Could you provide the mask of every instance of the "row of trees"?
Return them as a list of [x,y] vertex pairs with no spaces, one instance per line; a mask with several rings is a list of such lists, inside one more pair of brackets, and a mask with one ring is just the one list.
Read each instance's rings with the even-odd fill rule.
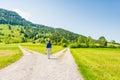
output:
[[[53,44],[65,46],[64,47],[70,46],[72,48],[86,47],[84,48],[92,47],[90,48],[95,47],[115,47],[112,45],[113,46],[108,46],[108,43],[105,37],[103,36],[99,37],[98,40],[93,39],[91,36],[86,37],[82,35],[79,35],[63,29],[57,28],[53,28],[42,25],[40,26],[22,26],[16,25],[18,26],[8,25],[0,25],[0,42],[3,42],[8,44],[11,43],[18,43],[25,42],[42,43],[46,43],[46,41],[51,40]],[[111,43],[115,43],[114,39],[112,42],[111,40]]]
[[73,48],[86,47],[84,48],[91,47],[89,48],[98,47],[107,47],[107,41],[105,37],[103,36],[102,36],[97,40],[94,39],[90,36],[89,36],[86,38],[85,38],[81,36],[79,36],[76,43],[71,44],[71,46],[69,47]]

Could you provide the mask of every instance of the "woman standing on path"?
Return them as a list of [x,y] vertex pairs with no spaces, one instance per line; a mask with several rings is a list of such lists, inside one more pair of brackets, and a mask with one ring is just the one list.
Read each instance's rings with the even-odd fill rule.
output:
[[51,42],[49,40],[46,46],[47,54],[49,60],[50,58],[50,54],[52,46]]

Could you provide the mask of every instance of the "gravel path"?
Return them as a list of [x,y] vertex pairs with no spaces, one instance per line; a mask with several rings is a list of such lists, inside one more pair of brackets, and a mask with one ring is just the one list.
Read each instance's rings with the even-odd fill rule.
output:
[[47,56],[30,50],[26,50],[20,47],[22,51],[24,54],[24,56],[18,61],[1,70],[0,71],[0,80],[83,80],[78,71],[75,63],[71,54],[70,53],[69,49],[66,49],[59,52],[53,55],[52,55],[50,59],[47,59]]

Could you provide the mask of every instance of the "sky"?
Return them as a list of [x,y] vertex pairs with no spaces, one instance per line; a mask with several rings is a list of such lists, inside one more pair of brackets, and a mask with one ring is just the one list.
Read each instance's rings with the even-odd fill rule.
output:
[[90,36],[95,39],[97,39],[102,36],[106,36],[104,37],[109,41],[114,40],[119,43],[120,43],[120,4],[120,0],[0,0],[0,8],[4,8],[5,9],[14,11],[21,15],[24,18],[34,23],[41,24],[48,26],[57,28],[61,28],[66,29],[75,33],[81,34],[85,36]]

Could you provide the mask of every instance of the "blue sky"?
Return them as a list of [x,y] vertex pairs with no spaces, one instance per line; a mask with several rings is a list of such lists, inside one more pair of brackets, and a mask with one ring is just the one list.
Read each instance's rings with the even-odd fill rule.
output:
[[115,40],[115,41],[120,43],[120,36],[119,38],[120,30],[120,0],[0,0],[0,7],[6,9],[18,12],[22,17],[35,23],[42,24],[53,27],[57,27],[61,28],[66,29],[73,32],[87,36],[90,36],[94,38],[94,39],[98,39],[101,36],[105,36],[108,41]]

